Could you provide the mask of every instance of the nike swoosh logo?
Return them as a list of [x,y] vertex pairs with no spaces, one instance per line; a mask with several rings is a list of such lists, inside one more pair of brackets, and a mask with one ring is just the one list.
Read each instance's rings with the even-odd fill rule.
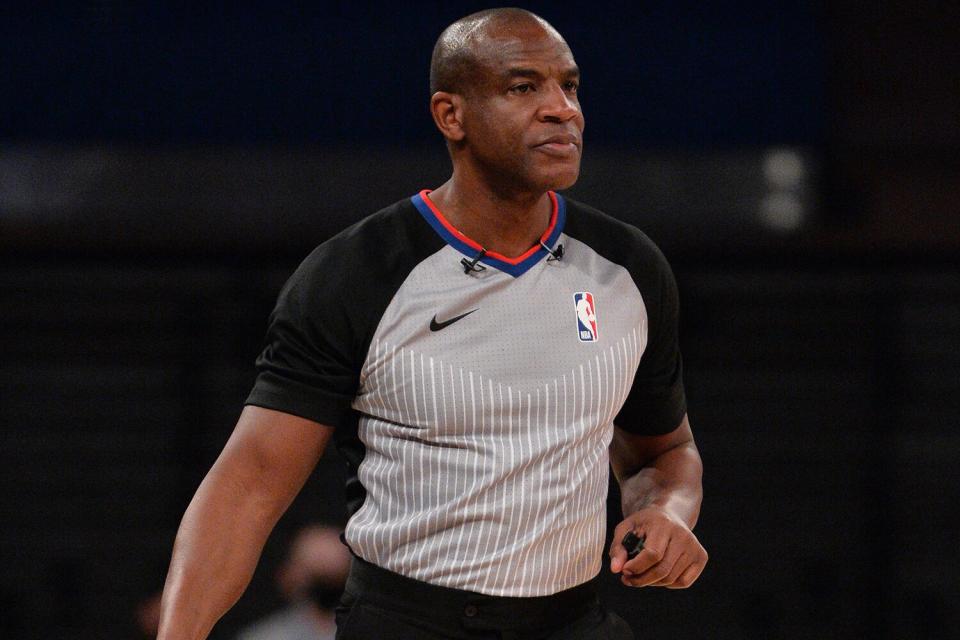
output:
[[437,321],[436,314],[432,319],[429,326],[430,330],[434,332],[439,331],[447,327],[478,310],[478,308],[441,322]]

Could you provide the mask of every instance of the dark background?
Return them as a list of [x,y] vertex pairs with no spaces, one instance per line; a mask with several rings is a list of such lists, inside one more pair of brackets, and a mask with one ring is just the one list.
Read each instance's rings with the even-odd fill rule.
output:
[[[628,590],[609,579],[606,599],[646,638],[947,638],[959,627],[957,413],[960,405],[960,18],[956,2],[792,3],[594,3],[562,10],[556,3],[526,3],[564,33],[582,70],[587,143],[581,179],[569,194],[640,226],[663,248],[682,288],[682,336],[691,418],[705,464],[705,503],[697,532],[712,558],[700,581],[690,591]],[[176,527],[190,497],[229,435],[254,376],[253,364],[275,296],[292,269],[315,245],[365,214],[444,180],[450,168],[427,111],[427,69],[433,41],[446,24],[487,4],[427,1],[413,5],[300,3],[186,5],[101,1],[0,8],[0,425],[0,637],[135,638],[134,607],[161,586]],[[219,639],[278,605],[271,574],[293,529],[308,521],[343,522],[342,464],[331,450],[271,539],[251,588],[213,633]]]

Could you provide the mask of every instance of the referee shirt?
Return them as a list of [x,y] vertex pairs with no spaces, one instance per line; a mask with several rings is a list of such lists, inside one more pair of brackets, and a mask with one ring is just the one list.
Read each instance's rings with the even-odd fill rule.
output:
[[589,581],[601,570],[609,448],[614,424],[630,432],[654,435],[674,430],[685,411],[677,328],[678,303],[674,279],[664,256],[640,230],[550,191],[554,212],[540,242],[562,258],[539,246],[514,259],[487,252],[467,274],[461,259],[475,260],[482,247],[451,226],[424,190],[361,221],[314,249],[285,285],[270,319],[266,345],[257,362],[259,374],[247,403],[282,411],[335,427],[335,439],[349,466],[347,541],[355,554],[385,569],[432,584],[499,596],[542,596]]

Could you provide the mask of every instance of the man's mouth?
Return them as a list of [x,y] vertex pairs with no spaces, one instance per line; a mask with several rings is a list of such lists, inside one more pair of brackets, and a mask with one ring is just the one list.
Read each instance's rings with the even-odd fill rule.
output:
[[564,134],[550,137],[534,146],[535,148],[549,155],[560,157],[569,157],[579,153],[579,143],[576,137]]

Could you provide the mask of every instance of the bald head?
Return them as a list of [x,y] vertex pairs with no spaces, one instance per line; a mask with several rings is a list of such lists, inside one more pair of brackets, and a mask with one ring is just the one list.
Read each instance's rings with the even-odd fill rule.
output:
[[548,22],[527,10],[516,8],[497,8],[474,13],[458,20],[446,28],[437,40],[433,51],[430,70],[430,94],[440,91],[463,94],[468,92],[480,81],[484,58],[488,54],[491,42],[497,39],[514,36],[518,37],[533,30],[547,33],[562,42],[563,38]]

